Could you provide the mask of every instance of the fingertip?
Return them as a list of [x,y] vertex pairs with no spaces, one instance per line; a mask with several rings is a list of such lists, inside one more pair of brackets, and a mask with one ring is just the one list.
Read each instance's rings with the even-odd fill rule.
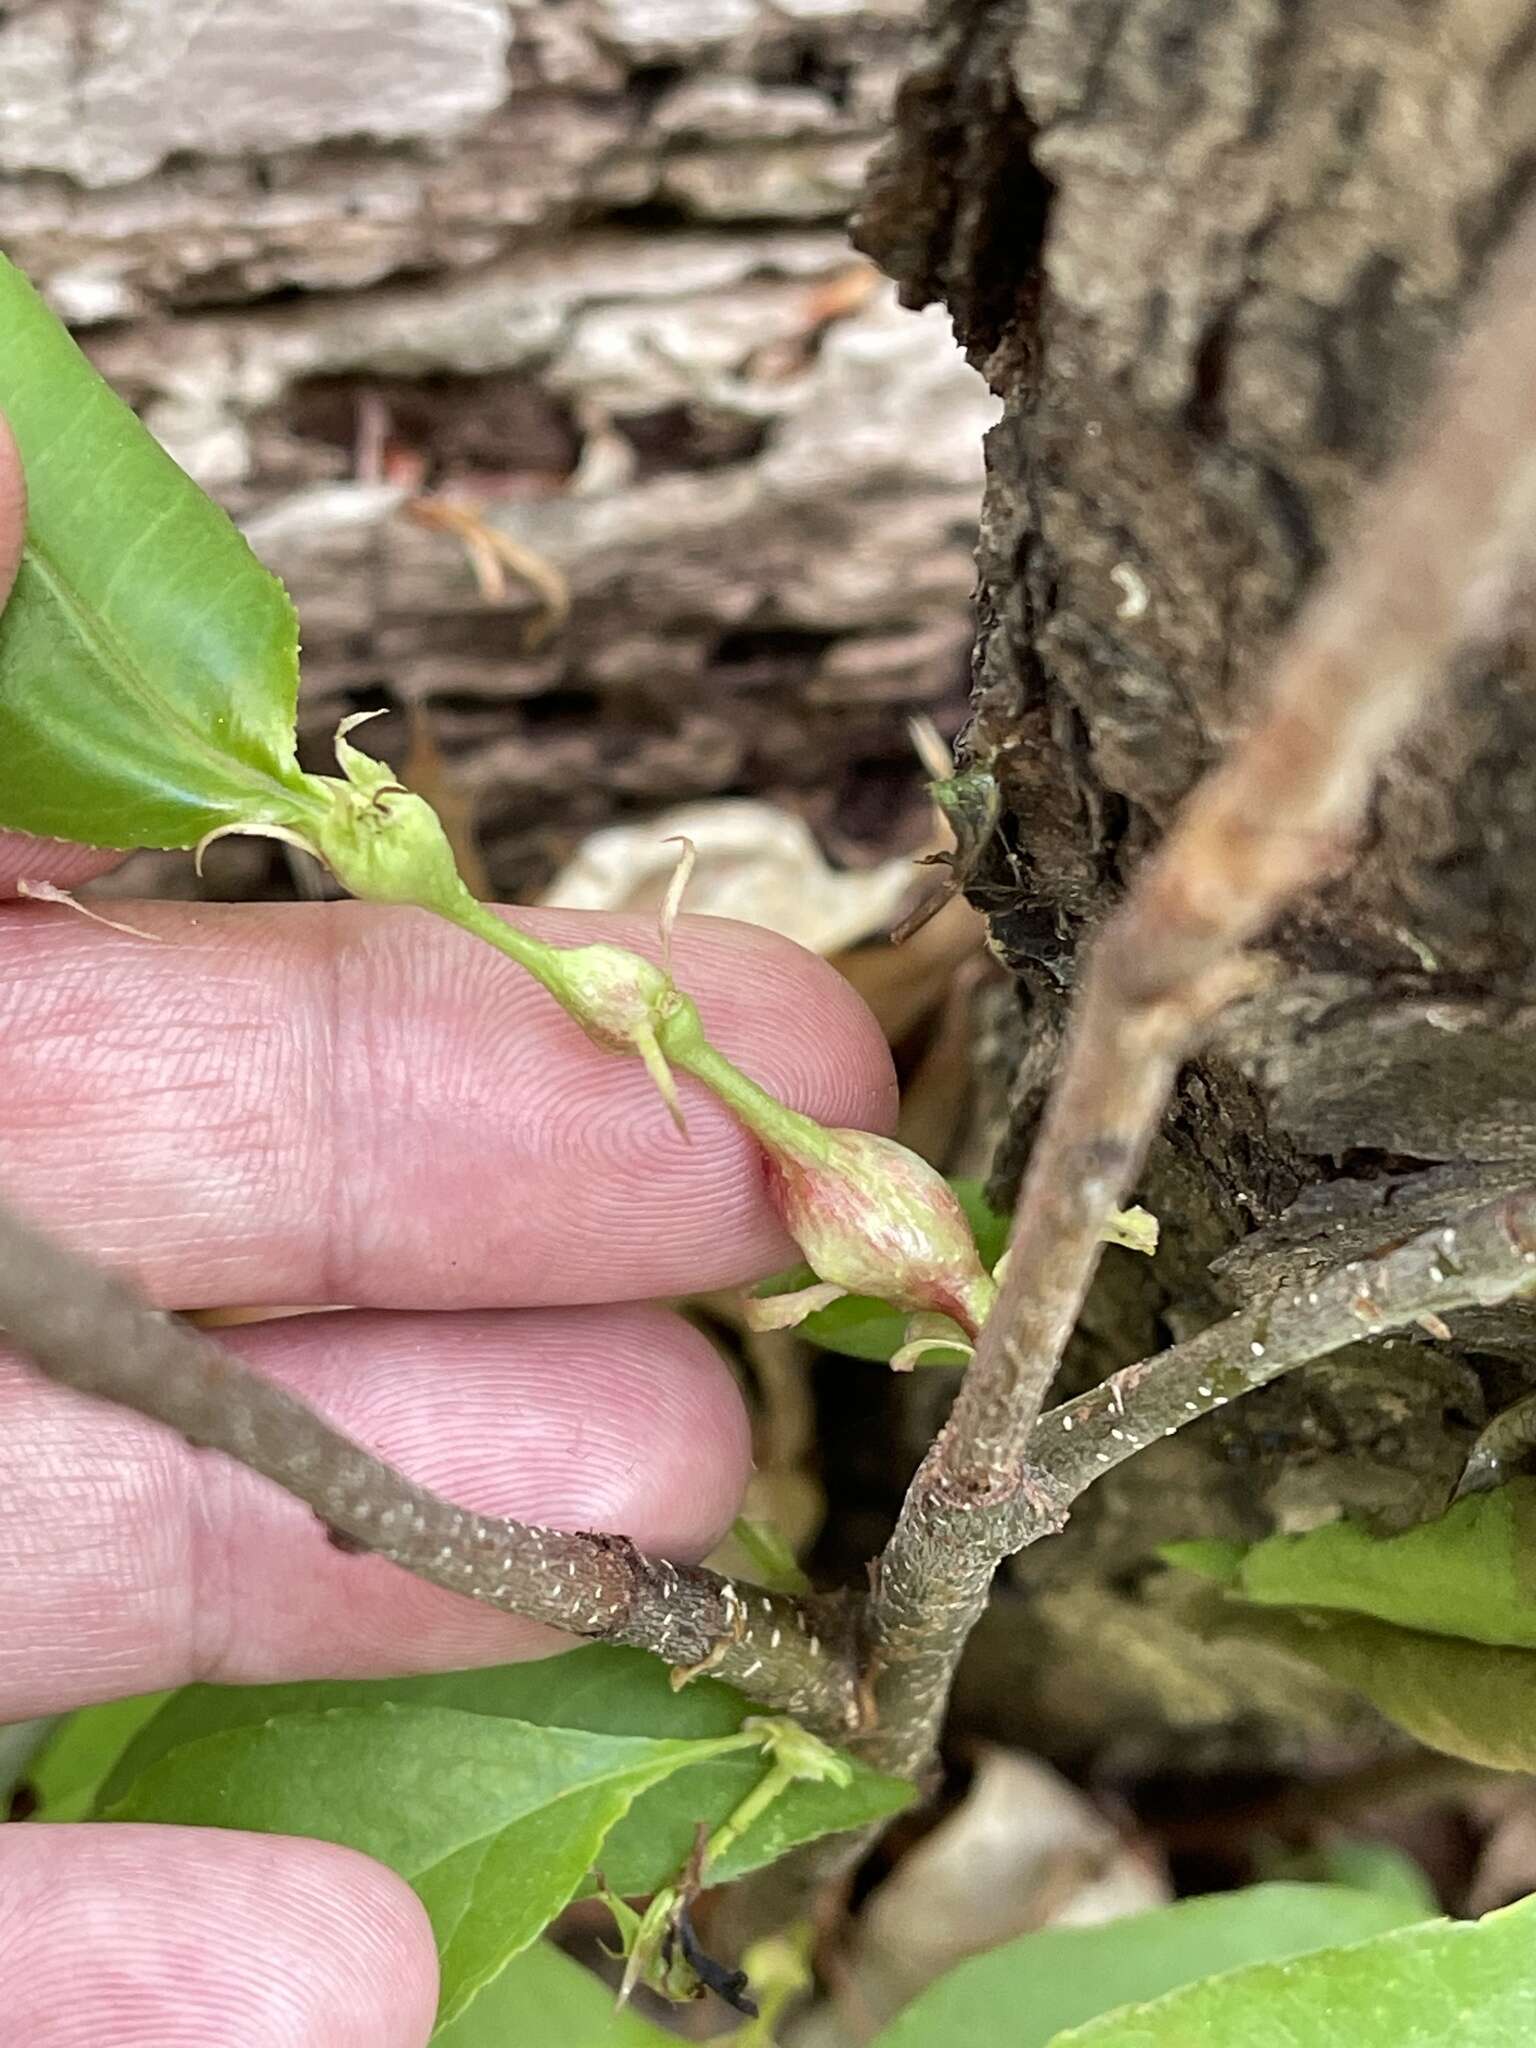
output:
[[[686,984],[691,967],[690,940],[698,939],[697,967],[703,989],[701,1004],[720,1009],[722,1026],[740,1043],[742,1059],[754,1062],[753,1077],[795,1107],[823,1122],[889,1133],[896,1127],[898,1083],[889,1046],[872,1011],[851,984],[830,962],[782,934],[725,918],[701,917],[684,920],[678,934],[679,979]],[[731,979],[719,988],[722,965]]]
[[431,1928],[421,1903],[397,1875],[353,1850],[324,1842],[205,1829],[112,1824],[14,1827],[0,1831],[0,2002],[11,2038],[32,2048],[246,2048],[257,2042],[283,2043],[285,2048],[424,2048],[434,2026],[438,1970]]
[[25,487],[21,461],[12,430],[4,414],[0,411],[0,606],[10,592],[19,563],[22,548],[25,522]]
[[[726,1533],[738,1512],[752,1469],[751,1424],[739,1385],[714,1344],[699,1329],[668,1309],[634,1304],[620,1309],[567,1311],[557,1321],[564,1343],[579,1342],[583,1325],[588,1323],[610,1362],[606,1374],[610,1455],[587,1462],[591,1526],[640,1532],[645,1548],[684,1562],[706,1555]],[[614,1346],[607,1332],[621,1330],[623,1343]]]
[[[133,906],[133,921],[169,941],[152,947],[98,934],[65,913],[0,919],[0,1022],[16,1020],[11,1105],[0,1152],[11,1186],[41,1220],[136,1274],[146,1291],[184,1307],[266,1301],[441,1309],[667,1297],[750,1282],[790,1262],[794,1253],[767,1196],[758,1147],[717,1099],[681,1075],[691,1141],[685,1145],[640,1063],[597,1050],[543,990],[484,945],[413,914],[343,903],[329,906]],[[695,920],[677,932],[678,981],[698,1002],[712,1042],[755,1081],[822,1123],[890,1129],[896,1104],[891,1060],[875,1021],[833,968],[784,938],[723,920]],[[602,939],[657,954],[660,939],[648,919],[517,912],[530,929],[567,945]]]

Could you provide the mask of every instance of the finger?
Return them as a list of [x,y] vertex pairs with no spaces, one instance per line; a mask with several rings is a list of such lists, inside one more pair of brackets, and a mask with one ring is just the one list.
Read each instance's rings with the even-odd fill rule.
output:
[[8,421],[0,413],[0,606],[8,596],[19,565],[23,542],[25,518],[25,489],[19,453]]
[[369,1859],[329,1843],[215,1830],[115,1824],[95,1826],[13,1826],[0,1829],[0,2002],[6,2035],[26,2048],[383,2048],[424,2048],[433,2027],[438,1970],[426,1911],[401,1879]]
[[0,900],[23,894],[21,884],[45,882],[70,889],[107,872],[123,858],[123,854],[54,840],[42,840],[0,831]]
[[[792,1253],[766,1201],[757,1151],[717,1102],[683,1077],[691,1143],[682,1142],[638,1061],[597,1050],[539,986],[485,946],[420,914],[351,905],[199,907],[143,903],[114,910],[164,943],[104,931],[53,905],[0,907],[0,1187],[40,1222],[134,1271],[159,1300],[179,1305],[334,1302],[416,1308],[613,1300],[730,1285],[782,1265]],[[784,939],[745,925],[694,919],[677,934],[678,981],[697,996],[710,1036],[757,1080],[823,1121],[888,1127],[895,1107],[890,1058],[872,1018],[834,970]],[[645,921],[520,911],[519,921],[561,941],[616,940],[655,954],[655,934]]]
[[[0,1721],[205,1678],[233,1682],[451,1669],[549,1653],[566,1639],[427,1585],[381,1560],[340,1553],[301,1504],[226,1458],[193,1451],[167,1430],[54,1387],[12,1359],[0,1371]],[[679,1318],[660,1308],[638,1307],[445,1316],[327,1315],[281,1320],[228,1333],[232,1347],[408,1474],[466,1506],[538,1522],[627,1533],[648,1550],[684,1559],[702,1555],[730,1523],[750,1468],[748,1433],[737,1389],[710,1343]]]

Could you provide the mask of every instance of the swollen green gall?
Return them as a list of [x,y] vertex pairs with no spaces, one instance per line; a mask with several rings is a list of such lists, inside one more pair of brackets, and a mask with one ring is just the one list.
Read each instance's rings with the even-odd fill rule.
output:
[[787,1327],[845,1294],[871,1295],[908,1311],[932,1311],[950,1318],[974,1339],[996,1295],[996,1286],[981,1260],[964,1207],[937,1169],[893,1140],[855,1129],[830,1129],[783,1105],[703,1041],[674,1050],[674,1061],[717,1094],[762,1147],[769,1198],[818,1279],[812,1288],[747,1303],[749,1318],[760,1327]]
[[826,1143],[812,1151],[797,1143],[764,1143],[770,1198],[821,1283],[848,1293],[874,1295],[899,1308],[947,1315],[974,1339],[995,1297],[996,1286],[981,1262],[966,1212],[942,1176],[925,1161],[889,1138],[845,1128],[820,1133]]
[[760,1327],[787,1327],[845,1294],[871,1295],[908,1311],[931,1311],[950,1318],[974,1339],[995,1297],[997,1287],[981,1261],[965,1210],[944,1178],[923,1159],[890,1139],[855,1129],[829,1129],[777,1101],[704,1042],[675,1049],[674,1059],[723,1100],[763,1148],[768,1196],[817,1278],[814,1287],[747,1303],[749,1318]]
[[547,985],[569,1014],[596,1044],[611,1052],[633,1051],[640,1056],[680,1131],[687,1131],[668,1060],[704,1043],[702,1024],[695,1003],[676,989],[669,972],[622,948],[602,942],[582,947],[556,949]]
[[423,798],[398,786],[367,800],[337,783],[334,813],[316,832],[316,851],[348,893],[365,902],[417,906],[450,914],[459,897],[467,894],[445,834],[435,813]]

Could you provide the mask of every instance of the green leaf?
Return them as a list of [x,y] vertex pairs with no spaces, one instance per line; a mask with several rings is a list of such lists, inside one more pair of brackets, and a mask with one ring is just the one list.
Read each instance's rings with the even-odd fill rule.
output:
[[1249,1547],[1239,1541],[1217,1538],[1178,1541],[1157,1546],[1154,1554],[1164,1562],[1226,1587],[1238,1585],[1243,1561]]
[[1241,2044],[1241,2048],[1518,2048],[1536,2029],[1536,1899],[1528,1899],[1476,1922],[1435,1921],[1286,1961],[1267,1962],[1210,1978],[1153,2002],[1104,2016],[1056,2036],[1051,2048],[1192,2048],[1192,2044]]
[[1341,1885],[1397,1904],[1408,1921],[1439,1917],[1439,1900],[1423,1869],[1414,1859],[1391,1843],[1361,1838],[1322,1841],[1316,1849],[1319,1881]]
[[1200,1611],[1198,1624],[1204,1632],[1223,1639],[1258,1642],[1293,1653],[1364,1696],[1385,1716],[1429,1747],[1497,1770],[1536,1771],[1536,1652],[1496,1647],[1397,1627],[1370,1618],[1264,1608],[1230,1600],[1217,1609]]
[[442,1977],[440,2018],[451,2020],[509,1959],[534,1940],[580,1888],[611,1830],[640,1793],[678,1771],[741,1743],[735,1735],[706,1740],[655,1740],[551,1728],[440,1707],[383,1705],[297,1714],[204,1737],[164,1757],[140,1778],[107,1817],[316,1836],[358,1848],[405,1876],[426,1905],[438,1940]]
[[220,826],[254,821],[296,827],[322,810],[294,761],[297,625],[283,587],[261,567],[230,521],[177,466],[96,373],[20,272],[0,257],[0,401],[21,449],[30,497],[26,546],[12,599],[0,616],[0,825],[108,846],[188,847]]
[[[112,1807],[144,1772],[172,1751],[203,1736],[332,1707],[435,1706],[554,1728],[699,1740],[735,1733],[758,1709],[728,1686],[703,1678],[674,1693],[663,1663],[640,1652],[591,1644],[542,1661],[407,1679],[235,1688],[196,1686],[177,1693],[129,1745],[102,1792],[101,1810]],[[603,1870],[615,1892],[645,1894],[677,1873],[691,1850],[696,1822],[719,1825],[760,1780],[763,1766],[749,1752],[706,1763],[645,1793],[614,1829],[603,1849]],[[720,1868],[725,1879],[759,1867],[804,1842],[886,1818],[914,1796],[908,1784],[856,1765],[851,1785],[799,1784],[788,1789],[733,1849]]]
[[[1239,1965],[1287,1957],[1404,1925],[1413,1915],[1399,1903],[1337,1886],[1277,1883],[1196,1899],[1092,1927],[1044,1929],[967,1960],[930,1986],[877,2036],[876,2048],[1042,2048],[1062,2030],[1119,2006],[1153,1997]],[[1184,2048],[1198,2039],[1248,2044],[1248,2035],[1185,2036]]]
[[27,1773],[27,1781],[39,1801],[34,1819],[52,1822],[84,1819],[91,1813],[102,1788],[128,1743],[173,1695],[161,1692],[86,1708],[69,1715],[41,1749]]
[[1268,1880],[1337,1885],[1388,1900],[1400,1907],[1405,1921],[1439,1917],[1440,1901],[1418,1862],[1390,1843],[1361,1837],[1338,1838],[1326,1837],[1306,1847],[1294,1850],[1277,1846],[1266,1853],[1260,1844],[1260,1873]]
[[1248,1600],[1263,1605],[1343,1610],[1415,1629],[1492,1645],[1536,1649],[1536,1480],[1520,1479],[1495,1491],[1475,1494],[1455,1504],[1439,1519],[1395,1535],[1377,1537],[1357,1524],[1340,1521],[1301,1535],[1276,1535],[1242,1552],[1231,1586]]
[[[907,1316],[874,1297],[850,1295],[808,1316],[796,1329],[806,1340],[826,1350],[872,1362],[887,1362],[906,1341]],[[948,1182],[966,1212],[982,1263],[989,1270],[1000,1259],[1007,1244],[1010,1222],[987,1204],[981,1180],[954,1177]],[[814,1283],[816,1276],[808,1265],[799,1265],[775,1276],[755,1290],[760,1297],[789,1293]],[[957,1356],[953,1350],[936,1349],[917,1361],[921,1364],[956,1366]],[[956,1338],[964,1338],[958,1325],[953,1326]]]
[[465,2012],[433,2033],[433,2048],[677,2048],[677,2036],[651,2024],[629,2008],[615,2010],[613,1989],[547,1942],[537,1942],[517,1957],[475,1998]]
[[1364,1695],[1386,1716],[1431,1747],[1496,1769],[1536,1769],[1536,1481],[1524,1479],[1459,1502],[1439,1519],[1395,1536],[1377,1537],[1353,1523],[1336,1523],[1301,1536],[1274,1536],[1248,1548],[1187,1544],[1166,1546],[1160,1555],[1226,1585],[1228,1597],[1201,1599],[1190,1611],[1195,1624],[1209,1633],[1284,1648]]
[[811,1585],[786,1538],[776,1526],[765,1520],[738,1516],[732,1527],[730,1538],[744,1558],[751,1581],[768,1589],[796,1595],[810,1592]]

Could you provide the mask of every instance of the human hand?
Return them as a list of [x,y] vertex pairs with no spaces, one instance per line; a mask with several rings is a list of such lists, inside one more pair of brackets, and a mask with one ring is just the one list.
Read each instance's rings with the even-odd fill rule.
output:
[[[60,907],[0,904],[0,1190],[39,1223],[129,1273],[164,1306],[351,1304],[344,1313],[270,1321],[229,1333],[231,1347],[414,1476],[474,1508],[567,1526],[622,1530],[653,1553],[698,1557],[731,1521],[749,1465],[746,1423],[734,1386],[709,1344],[673,1313],[637,1301],[746,1281],[793,1257],[765,1201],[754,1150],[710,1096],[689,1100],[691,1144],[683,1147],[639,1064],[599,1054],[541,990],[487,950],[417,914],[350,905],[134,906],[127,919],[163,944],[109,932]],[[56,1388],[0,1352],[0,1722],[201,1679],[240,1682],[449,1669],[548,1653],[561,1639],[334,1548],[308,1510],[225,1459],[196,1453],[162,1429]],[[190,1829],[26,1824],[0,1829],[0,2033],[39,2048],[420,2048],[432,2028],[437,1972],[426,1916],[402,1881],[357,1853],[317,1842]],[[729,1055],[792,1103],[833,1124],[887,1125],[895,1102],[888,1057],[871,1019],[835,973],[784,941],[739,925],[685,919],[675,942],[679,974]],[[25,878],[71,885],[111,864],[109,857],[0,834],[0,898]],[[0,423],[0,601],[21,549],[21,479]],[[541,935],[648,945],[644,921],[526,913]]]

